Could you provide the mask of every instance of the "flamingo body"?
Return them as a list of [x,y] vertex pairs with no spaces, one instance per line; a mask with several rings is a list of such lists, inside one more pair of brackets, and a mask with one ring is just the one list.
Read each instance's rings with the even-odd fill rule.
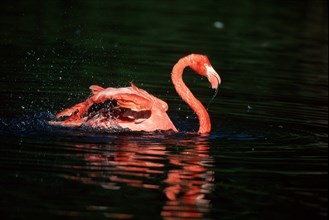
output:
[[[67,126],[78,126],[85,125],[98,128],[107,129],[129,129],[133,131],[144,131],[149,132],[157,130],[172,130],[177,132],[177,130],[168,116],[166,112],[168,109],[167,103],[162,100],[155,97],[144,90],[138,88],[131,82],[131,87],[117,88],[104,88],[94,85],[89,88],[92,90],[92,96],[83,102],[77,104],[70,108],[63,111],[56,115],[57,118],[68,117],[65,121],[54,121],[49,123],[53,124]],[[108,106],[104,105],[101,109],[97,109],[99,112],[91,110],[92,106],[106,102],[109,99],[112,105]]]
[[[70,108],[64,110],[55,116],[61,121],[50,121],[49,124],[72,127],[81,126],[87,126],[104,129],[128,129],[134,131],[141,131],[152,132],[158,130],[167,130],[178,131],[166,113],[168,109],[167,103],[143,90],[131,83],[131,87],[115,88],[105,88],[95,85],[89,86],[93,94],[83,102],[77,104]],[[207,77],[212,87],[217,89],[221,79],[211,66],[207,57],[202,55],[192,54],[179,60],[177,64],[173,67],[172,78],[176,91],[198,116],[200,124],[199,133],[208,133],[211,129],[211,124],[209,116],[206,110],[199,100],[198,101],[184,83],[182,79],[182,74],[185,67],[189,66],[199,74]]]

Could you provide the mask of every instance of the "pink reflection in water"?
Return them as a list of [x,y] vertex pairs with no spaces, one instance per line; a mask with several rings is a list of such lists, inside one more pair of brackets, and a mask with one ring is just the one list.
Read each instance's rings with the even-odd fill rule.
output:
[[[206,197],[213,189],[214,172],[207,169],[213,165],[213,159],[209,155],[209,146],[208,141],[200,137],[194,137],[189,140],[170,141],[165,140],[161,143],[125,140],[116,141],[114,145],[98,146],[94,144],[82,145],[77,145],[76,148],[91,149],[100,149],[97,153],[90,153],[83,155],[85,161],[90,172],[86,175],[82,176],[67,176],[67,178],[81,181],[87,184],[96,184],[108,189],[119,190],[123,184],[133,187],[155,190],[162,190],[167,199],[162,207],[161,216],[165,219],[202,218],[209,210],[210,202]],[[129,214],[120,214],[122,218],[128,218],[133,217]],[[113,216],[113,214],[106,213],[109,215]]]

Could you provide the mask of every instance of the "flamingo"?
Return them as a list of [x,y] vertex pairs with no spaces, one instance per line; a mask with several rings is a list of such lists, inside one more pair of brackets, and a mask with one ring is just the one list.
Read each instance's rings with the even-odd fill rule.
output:
[[[159,130],[165,131],[170,130],[179,132],[167,114],[168,106],[166,102],[150,94],[132,83],[130,87],[116,88],[105,88],[95,85],[89,86],[93,94],[84,101],[60,112],[55,117],[61,121],[50,121],[49,124],[70,127],[88,126],[103,129],[128,129],[132,131],[138,131],[153,132]],[[189,67],[200,75],[206,77],[211,85],[212,89],[217,90],[221,80],[217,72],[213,69],[207,56],[198,54],[191,54],[180,59],[174,66],[172,71],[171,78],[177,93],[190,107],[197,115],[199,122],[199,128],[198,133],[203,134],[210,133],[211,129],[211,123],[209,115],[206,109],[202,104],[192,93],[183,81],[182,76],[185,68]]]

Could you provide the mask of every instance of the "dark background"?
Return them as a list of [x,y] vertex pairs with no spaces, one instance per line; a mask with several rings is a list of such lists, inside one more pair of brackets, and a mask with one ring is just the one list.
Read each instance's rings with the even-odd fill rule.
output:
[[[328,1],[315,0],[291,1],[224,0],[156,1],[147,0],[135,1],[42,1],[6,1],[1,3],[0,12],[0,143],[0,210],[4,219],[57,218],[104,218],[167,219],[167,210],[178,209],[170,215],[174,217],[221,219],[323,219],[327,217],[328,189],[328,134]],[[128,86],[130,81],[167,102],[170,106],[169,115],[181,131],[193,131],[199,127],[194,115],[176,94],[170,81],[170,71],[177,60],[190,53],[205,53],[222,78],[220,92],[209,108],[213,129],[211,135],[202,139],[183,132],[179,135],[122,133],[101,133],[94,131],[54,128],[46,123],[58,112],[88,97],[90,84],[115,87]],[[184,78],[196,96],[207,106],[211,98],[210,85],[187,69]],[[190,184],[208,188],[202,194],[205,198],[188,203],[185,199]],[[175,203],[164,195],[168,186],[181,186]],[[132,171],[143,166],[139,163],[156,162],[161,166],[149,168],[158,174],[149,175],[148,171]],[[166,177],[175,172],[187,175],[178,183],[168,182]],[[116,159],[128,153],[133,160],[119,166]],[[187,166],[199,164],[203,171],[186,173]],[[155,186],[153,190],[135,184],[136,180]],[[104,158],[97,163],[92,158]],[[196,156],[190,159],[187,154]]]

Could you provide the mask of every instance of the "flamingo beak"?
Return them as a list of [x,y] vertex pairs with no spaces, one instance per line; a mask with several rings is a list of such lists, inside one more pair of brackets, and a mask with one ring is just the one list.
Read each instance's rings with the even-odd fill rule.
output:
[[207,77],[209,82],[210,82],[212,89],[215,89],[213,90],[218,91],[218,88],[221,83],[221,79],[217,72],[214,70],[212,66],[206,66],[207,72],[206,77]]

